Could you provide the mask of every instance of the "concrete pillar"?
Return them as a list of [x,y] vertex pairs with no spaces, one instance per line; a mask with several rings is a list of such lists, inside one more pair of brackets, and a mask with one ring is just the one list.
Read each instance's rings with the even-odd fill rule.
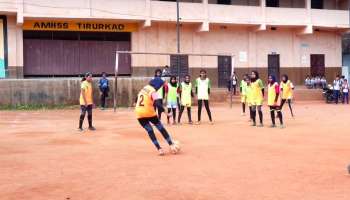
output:
[[143,28],[150,27],[151,25],[151,0],[145,0],[145,8],[146,18],[142,25]]
[[257,36],[256,38],[257,33],[255,32],[249,32],[248,35],[248,67],[251,68],[256,68],[257,66],[257,46],[256,48],[257,40]]
[[261,24],[259,28],[257,29],[260,30],[266,30],[266,0],[260,0],[261,14],[262,12],[261,19],[262,17],[261,22]]
[[24,11],[23,0],[17,0],[17,23],[18,25],[22,25],[24,21],[23,13]]
[[23,78],[23,31],[22,26],[20,23],[18,26],[16,16],[7,16],[7,23],[8,51],[8,60],[9,78]]
[[200,26],[198,30],[200,32],[208,32],[209,30],[209,13],[208,9],[209,11],[208,5],[209,7],[208,0],[203,0],[202,2],[204,13],[203,11],[204,15],[204,19]]

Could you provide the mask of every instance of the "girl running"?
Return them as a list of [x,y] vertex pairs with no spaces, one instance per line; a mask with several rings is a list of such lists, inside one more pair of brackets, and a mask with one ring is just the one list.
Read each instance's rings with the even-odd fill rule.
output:
[[[251,95],[252,115],[252,122],[253,120],[252,126],[264,127],[263,126],[263,120],[262,105],[264,97],[264,85],[262,81],[259,77],[259,75],[257,71],[252,71],[251,74]],[[259,118],[260,124],[258,125],[256,125],[256,112],[258,111]]]
[[156,91],[163,86],[164,82],[161,78],[155,78],[150,81],[149,85],[146,86],[139,92],[135,109],[136,116],[140,124],[147,132],[151,140],[157,149],[160,156],[165,154],[158,142],[152,127],[151,124],[155,125],[169,145],[172,153],[176,154],[180,149],[178,145],[173,142],[170,136],[167,131],[159,120],[155,111],[154,107],[155,105],[159,111],[163,112],[165,111],[162,104],[154,100],[158,99],[158,95]]
[[181,105],[178,120],[179,125],[181,122],[181,117],[186,106],[188,116],[189,124],[193,124],[191,117],[191,111],[192,101],[193,93],[192,88],[192,84],[190,81],[190,76],[186,74],[185,79],[180,85],[180,87],[179,92]]
[[198,120],[197,124],[199,124],[201,123],[201,119],[202,103],[204,102],[205,107],[211,124],[213,124],[211,113],[209,105],[209,99],[211,84],[211,82],[209,78],[207,78],[206,71],[202,69],[201,71],[200,69],[200,77],[196,79],[196,85],[195,83],[197,97],[198,101]]
[[292,111],[291,101],[293,97],[293,93],[294,87],[293,83],[291,82],[286,74],[284,74],[283,76],[282,74],[282,79],[280,89],[281,89],[282,97],[280,108],[282,109],[285,102],[287,101],[289,106],[289,107],[292,117],[294,117],[293,110]]
[[[170,82],[164,85],[165,93],[166,98],[167,96],[167,103],[168,113],[172,112],[173,122],[174,126],[176,123],[176,111],[178,102],[177,100],[178,88],[178,84],[176,76],[171,76],[170,78]],[[170,116],[167,117],[168,124],[170,124]]]
[[240,89],[241,99],[242,107],[242,111],[241,115],[244,116],[245,114],[246,107],[247,101],[246,88],[247,90],[247,79],[248,75],[246,73],[240,83]]
[[275,120],[275,111],[277,112],[277,116],[279,119],[280,123],[280,127],[283,128],[283,119],[281,111],[280,106],[278,106],[278,102],[280,91],[280,87],[276,81],[276,79],[273,75],[269,75],[268,80],[268,105],[270,109],[270,112],[272,124],[270,127],[272,128],[276,127]]

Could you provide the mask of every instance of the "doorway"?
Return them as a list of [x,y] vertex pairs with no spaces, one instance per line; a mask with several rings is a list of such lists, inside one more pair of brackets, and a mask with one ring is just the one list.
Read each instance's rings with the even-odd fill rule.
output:
[[324,76],[325,74],[325,55],[323,54],[311,54],[310,57],[310,64],[311,68],[310,69],[310,73],[312,77],[319,76]]
[[279,82],[280,76],[280,55],[278,54],[269,54],[268,57],[268,75],[272,75],[275,76],[277,82]]
[[218,86],[221,87],[227,87],[227,84],[230,79],[231,74],[232,70],[232,60],[230,56],[218,56]]

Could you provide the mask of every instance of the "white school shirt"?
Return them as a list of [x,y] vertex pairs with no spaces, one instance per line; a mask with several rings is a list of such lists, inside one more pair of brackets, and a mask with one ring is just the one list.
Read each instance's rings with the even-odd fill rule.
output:
[[340,90],[341,85],[341,81],[339,80],[334,80],[333,85],[333,89],[336,90]]
[[343,93],[348,93],[349,91],[349,84],[343,84]]

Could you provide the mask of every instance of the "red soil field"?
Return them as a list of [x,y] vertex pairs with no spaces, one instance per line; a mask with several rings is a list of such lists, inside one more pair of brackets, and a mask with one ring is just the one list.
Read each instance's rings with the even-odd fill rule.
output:
[[[157,156],[157,152],[145,132],[136,121],[132,109],[118,109],[116,113],[111,110],[102,111],[94,109],[94,124],[98,131],[92,132],[87,130],[82,133],[76,131],[78,123],[79,110],[17,111],[0,111],[0,199],[71,200],[129,199],[134,200],[144,199],[151,200],[171,199],[182,200],[216,200],[220,199],[261,200],[350,200],[350,178],[346,169],[350,161],[350,107],[346,105],[327,105],[321,102],[298,102],[294,106],[296,117],[291,119],[288,107],[284,107],[286,129],[268,128],[270,121],[267,106],[263,107],[265,128],[249,127],[248,116],[240,116],[240,106],[236,103],[231,110],[227,105],[221,104],[212,107],[215,124],[209,125],[204,109],[202,125],[186,125],[166,126],[173,137],[181,142],[182,152],[176,155]],[[168,148],[161,136],[156,134],[167,152]],[[183,122],[187,121],[187,114],[184,113]],[[194,108],[193,116],[196,120],[196,112]]]

